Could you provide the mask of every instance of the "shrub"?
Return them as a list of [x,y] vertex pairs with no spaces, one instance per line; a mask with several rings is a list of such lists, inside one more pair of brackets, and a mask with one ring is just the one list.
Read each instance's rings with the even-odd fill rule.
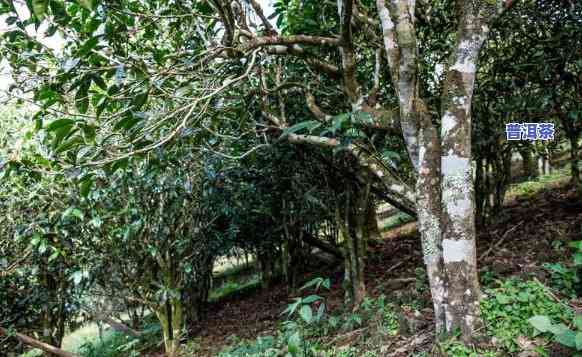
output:
[[486,296],[481,302],[482,314],[487,326],[487,330],[489,334],[499,339],[501,346],[509,352],[514,352],[518,350],[515,338],[521,335],[532,336],[536,333],[527,319],[537,315],[546,315],[552,319],[559,320],[564,318],[571,319],[572,311],[565,305],[552,299],[549,295],[546,287],[536,280],[524,281],[512,279],[501,282],[499,287],[485,290]]

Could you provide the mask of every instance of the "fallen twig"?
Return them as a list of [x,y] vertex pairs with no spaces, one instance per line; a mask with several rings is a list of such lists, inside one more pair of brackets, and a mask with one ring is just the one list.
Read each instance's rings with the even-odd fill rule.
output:
[[482,254],[479,259],[481,260],[486,257],[495,249],[499,248],[504,241],[507,236],[524,222],[525,221],[521,221],[505,232],[498,242],[489,247],[489,249]]

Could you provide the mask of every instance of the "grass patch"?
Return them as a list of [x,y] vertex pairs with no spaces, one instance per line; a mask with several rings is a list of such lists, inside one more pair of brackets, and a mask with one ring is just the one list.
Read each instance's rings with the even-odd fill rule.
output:
[[[66,335],[63,339],[62,347],[61,348],[66,351],[74,353],[79,353],[81,346],[88,341],[94,340],[98,340],[99,336],[98,327],[96,323],[91,322]],[[43,355],[42,351],[37,349],[33,349],[21,355],[21,357],[37,357]],[[110,334],[110,331],[104,328],[103,337],[106,338],[106,335]]]
[[247,261],[243,255],[238,257],[234,256],[223,256],[217,260],[215,264],[213,269],[213,273],[215,278],[229,277],[229,276],[238,275],[243,272],[253,269],[255,260],[254,256],[249,256]]
[[508,200],[520,196],[530,198],[536,195],[537,193],[546,189],[553,184],[557,184],[568,181],[570,178],[568,169],[560,169],[551,174],[541,175],[531,180],[511,185],[506,194],[506,200]]
[[255,274],[249,279],[247,281],[239,282],[231,280],[226,282],[218,288],[211,290],[209,294],[209,302],[215,302],[226,299],[231,297],[240,295],[244,295],[248,292],[254,291],[260,287],[260,280],[259,276]]
[[383,231],[395,228],[404,224],[416,220],[411,216],[403,212],[397,212],[399,213],[393,215],[389,217],[381,223],[381,230]]

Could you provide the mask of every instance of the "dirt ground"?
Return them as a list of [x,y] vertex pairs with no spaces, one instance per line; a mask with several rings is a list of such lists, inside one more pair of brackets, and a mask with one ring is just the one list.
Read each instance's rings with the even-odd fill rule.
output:
[[[534,274],[542,281],[546,280],[546,274],[542,267],[542,263],[562,261],[570,256],[556,249],[559,245],[566,246],[570,240],[582,240],[582,200],[576,200],[573,191],[566,187],[553,187],[528,198],[520,197],[512,198],[494,221],[485,227],[478,227],[478,259],[481,272],[487,271],[495,273],[498,277],[518,276]],[[285,286],[281,284],[265,291],[254,292],[212,305],[206,322],[198,328],[198,342],[203,346],[199,356],[211,356],[229,344],[229,336],[235,335],[243,339],[253,339],[260,335],[275,334],[280,315],[293,296],[289,295]],[[401,299],[406,297],[407,292],[414,290],[423,265],[419,239],[415,230],[409,227],[397,236],[370,243],[366,269],[366,283],[371,296],[388,292]],[[321,270],[317,275],[331,277],[333,286],[327,297],[328,306],[331,311],[342,307],[342,291],[341,287],[342,271],[339,265]],[[429,327],[432,311],[428,307],[422,311]],[[424,291],[421,296],[429,307],[430,296],[429,291]]]

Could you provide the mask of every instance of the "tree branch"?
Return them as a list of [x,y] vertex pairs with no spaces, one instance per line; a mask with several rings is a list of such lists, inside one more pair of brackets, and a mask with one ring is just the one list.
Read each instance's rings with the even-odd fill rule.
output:
[[245,52],[252,49],[265,46],[284,45],[289,46],[298,44],[322,46],[337,46],[340,44],[340,40],[336,38],[320,36],[298,35],[292,35],[288,36],[268,36],[256,37],[243,44],[243,51]]
[[353,106],[356,108],[362,104],[362,100],[360,96],[360,86],[356,78],[356,65],[354,49],[353,45],[351,20],[353,13],[353,0],[338,0],[338,14],[340,18],[340,35],[341,42],[340,51],[342,59],[342,70],[344,89]]
[[245,0],[250,3],[254,11],[260,19],[269,34],[277,34],[277,32],[265,16],[261,6],[256,0]]
[[326,242],[315,237],[308,232],[304,230],[302,237],[303,241],[308,244],[321,250],[332,255],[338,259],[343,259],[344,257],[341,251],[336,247]]
[[[20,341],[25,344],[32,347],[37,348],[43,351],[53,355],[64,357],[78,357],[78,355],[66,351],[33,338],[22,334],[17,332],[16,331],[13,335]],[[9,331],[1,327],[0,328],[0,336],[10,336],[11,334]]]
[[280,46],[267,47],[266,51],[270,54],[279,55],[290,55],[298,57],[303,59],[307,65],[311,67],[318,72],[327,74],[330,78],[335,79],[339,78],[341,75],[341,73],[337,66],[328,63],[322,60],[316,58],[316,56],[308,53],[301,47],[298,45],[288,46],[284,46],[280,45]]

